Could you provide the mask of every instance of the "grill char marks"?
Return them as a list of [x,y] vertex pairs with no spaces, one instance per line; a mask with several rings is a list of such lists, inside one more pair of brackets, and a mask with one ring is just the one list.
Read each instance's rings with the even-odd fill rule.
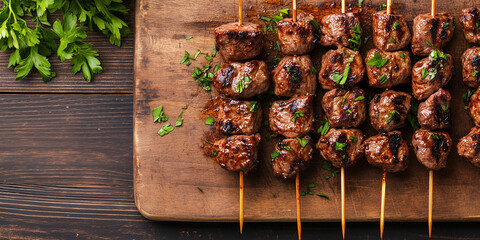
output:
[[446,162],[450,151],[453,144],[452,140],[449,134],[445,132],[437,131],[433,131],[424,129],[420,129],[415,132],[412,138],[412,144],[418,161],[422,164],[428,169],[433,170],[438,170],[446,167]]
[[364,142],[365,150],[365,155],[369,163],[374,166],[378,167],[387,172],[393,172],[404,171],[408,166],[408,146],[406,142],[402,137],[400,131],[391,131],[393,132],[383,133],[369,138]]

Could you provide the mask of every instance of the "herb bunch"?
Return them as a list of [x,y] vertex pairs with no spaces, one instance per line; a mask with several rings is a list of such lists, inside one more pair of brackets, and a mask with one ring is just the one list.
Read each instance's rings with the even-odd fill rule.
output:
[[[83,40],[88,36],[85,31],[87,27],[91,30],[98,30],[109,38],[110,43],[117,46],[121,46],[121,39],[129,34],[130,30],[125,22],[118,17],[127,14],[129,10],[122,4],[122,0],[2,0],[3,5],[0,9],[0,50],[11,52],[8,67],[14,67],[14,72],[18,73],[15,80],[20,80],[29,75],[33,67],[39,72],[44,82],[49,82],[55,75],[51,68],[51,64],[48,58],[55,52],[62,63],[69,59],[73,74],[82,71],[85,81],[91,82],[93,74],[102,72],[101,64],[97,57],[99,52]],[[55,20],[52,25],[47,16],[58,11],[62,12],[63,20]]]

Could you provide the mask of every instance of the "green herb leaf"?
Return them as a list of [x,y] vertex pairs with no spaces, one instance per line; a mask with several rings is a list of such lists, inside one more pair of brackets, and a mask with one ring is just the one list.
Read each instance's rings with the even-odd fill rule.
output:
[[379,52],[375,52],[374,57],[372,57],[368,62],[367,60],[367,65],[370,66],[374,66],[378,68],[381,68],[388,62],[389,58],[385,58],[384,60]]
[[317,21],[313,20],[310,20],[309,23],[312,24],[315,29],[317,34],[321,34],[321,32],[319,24],[318,25]]
[[346,143],[335,142],[335,150],[338,151],[343,151],[345,148],[346,147]]
[[472,74],[473,77],[476,77],[478,75],[478,71],[476,69]]
[[272,152],[270,156],[271,158],[272,159],[277,158],[280,154],[280,150],[276,149],[273,153]]
[[402,58],[405,59],[406,57],[406,55],[402,52],[398,55]]
[[[316,195],[320,197],[322,197],[328,200],[330,200],[329,196],[325,194],[321,193],[317,193]],[[360,1],[362,0],[358,0]]]
[[347,109],[347,111],[349,114],[353,114],[353,111],[351,109]]
[[362,5],[364,1],[365,0],[358,0],[358,7],[362,7]]
[[422,80],[423,79],[428,75],[428,71],[425,67],[423,70],[422,68],[422,74],[421,72],[422,76]]
[[400,113],[397,110],[393,110],[389,112],[387,119],[387,124],[388,124],[395,118],[396,118],[400,117]]
[[350,140],[354,143],[356,143],[356,138],[353,136],[349,136]]
[[360,101],[365,99],[365,97],[363,96],[359,96],[355,98],[355,101]]
[[212,125],[216,122],[215,121],[212,117],[208,116],[207,117],[205,123],[207,125]]
[[362,33],[359,25],[358,24],[351,28],[353,32],[354,35],[353,38],[348,39],[349,43],[350,41],[349,48],[355,51],[358,51],[361,46],[362,42],[362,38],[361,35]]
[[346,100],[346,98],[344,96],[342,99],[342,104],[345,104]]
[[342,79],[339,84],[342,85],[344,85],[346,82],[347,81],[350,68],[350,65],[348,65],[345,67],[345,71],[344,71]]
[[393,30],[397,30],[398,26],[399,28],[400,22],[399,21],[395,21],[392,26]]
[[163,110],[163,106],[161,105],[152,110],[153,122],[166,122],[168,119],[168,117],[164,115]]
[[476,91],[477,90],[472,90],[468,89],[467,92],[466,91],[463,95],[462,93],[462,98],[467,102],[469,102],[471,98],[471,97]]
[[296,122],[296,119],[300,117],[303,117],[304,115],[302,112],[298,111],[297,110],[294,114],[293,119],[292,117],[292,122]]
[[337,73],[334,73],[330,75],[330,79],[332,79],[335,83],[339,84],[343,76],[344,75],[340,75],[339,72],[335,72]]
[[188,105],[186,105],[181,108],[184,110],[186,110],[188,107]]
[[298,137],[296,137],[296,138],[302,147],[305,147],[308,143],[309,141],[306,139],[302,139]]
[[390,42],[395,43],[396,43],[396,40],[394,38],[390,38]]
[[449,28],[449,22],[444,22],[442,23],[442,27],[444,30],[448,30]]
[[382,85],[386,83],[388,80],[385,74],[382,74],[379,78],[378,80]]
[[332,169],[332,165],[331,162],[325,161],[324,161],[321,167],[322,167],[322,169],[329,171],[333,170]]
[[168,134],[174,130],[174,127],[169,123],[165,124],[158,132],[158,135],[163,136],[167,135]]
[[182,126],[183,122],[183,113],[182,111],[177,119],[176,124],[175,122],[175,127],[178,127]]
[[317,129],[317,133],[319,133],[323,136],[327,134],[330,128],[330,125],[328,121],[324,119],[323,121],[322,119],[322,124],[318,130]]
[[201,192],[202,193],[204,193],[203,189],[199,187],[197,187],[197,190]]
[[236,87],[234,88],[235,92],[240,93],[241,93],[245,90],[244,89],[248,88],[248,84],[246,83],[251,82],[251,80],[250,76],[245,76],[247,77],[242,77],[240,81],[238,81]]
[[312,66],[311,69],[312,73],[315,74],[316,74],[317,71],[316,70],[314,66]]
[[252,101],[251,104],[250,108],[250,112],[255,113],[256,113],[259,107],[259,105],[257,101]]
[[292,149],[290,147],[286,146],[282,148],[286,149],[284,150],[291,151]]
[[184,39],[189,40],[193,38],[193,36],[188,36]]

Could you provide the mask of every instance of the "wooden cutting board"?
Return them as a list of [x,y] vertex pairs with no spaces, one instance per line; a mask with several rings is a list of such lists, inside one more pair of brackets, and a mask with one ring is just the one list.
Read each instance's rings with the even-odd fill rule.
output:
[[[199,48],[204,52],[211,52],[214,41],[213,29],[222,24],[235,21],[237,14],[236,1],[208,0],[189,1],[185,0],[137,0],[136,16],[134,128],[134,171],[135,201],[140,212],[149,219],[167,221],[238,221],[238,175],[221,169],[214,161],[202,155],[203,135],[211,128],[205,124],[200,110],[212,96],[197,86],[191,76],[194,67],[207,63],[202,56],[188,67],[179,63],[185,52],[195,53]],[[480,170],[458,156],[454,147],[447,163],[447,169],[435,172],[434,191],[434,220],[480,220],[480,214]],[[270,156],[275,139],[268,141],[262,140],[261,161],[257,171],[245,176],[245,221],[295,221],[296,213],[294,181],[284,181],[273,177]],[[411,148],[409,168],[404,173],[387,174],[386,221],[409,221],[426,220],[428,209],[428,172],[416,159]],[[381,171],[363,162],[346,171],[346,217],[348,221],[377,221],[380,213]],[[308,183],[314,183],[313,193],[323,193],[329,196],[330,200],[310,195],[301,198],[303,221],[340,221],[340,180],[338,176],[327,180],[328,171],[321,168],[323,161],[317,151],[311,167],[301,175],[301,187],[304,192]],[[455,144],[474,125],[465,110],[461,95],[466,90],[461,79],[461,54],[468,46],[459,23],[455,36],[445,51],[453,55],[456,63],[456,73],[447,87],[453,98],[452,108],[453,126],[450,131]],[[249,19],[256,19],[258,15],[270,16],[281,9],[290,7],[291,1],[265,0],[244,0],[245,13]],[[151,110],[162,104],[170,123],[174,124],[181,109],[187,103],[189,108],[183,112],[184,124],[165,137],[159,137],[157,132],[163,124],[153,123]],[[405,0],[394,4],[394,11],[404,14],[411,28],[414,15],[430,12],[430,1]],[[480,1],[454,1],[438,0],[436,12],[447,11],[457,18],[462,8],[480,5]],[[314,10],[324,4],[318,1],[300,0],[298,5]],[[319,59],[326,50],[319,46],[312,55],[316,68],[320,67]],[[361,128],[369,136],[374,134],[368,120]],[[404,136],[410,144],[412,132],[411,127],[405,126]],[[376,8],[383,2],[366,0],[364,5]],[[319,87],[316,108],[318,113],[321,107],[319,99],[325,91]],[[363,57],[366,50],[372,48],[372,41],[362,48]],[[400,90],[410,91],[410,86],[405,86]],[[349,1],[353,5],[357,5],[357,1]],[[186,41],[186,36],[194,36]]]

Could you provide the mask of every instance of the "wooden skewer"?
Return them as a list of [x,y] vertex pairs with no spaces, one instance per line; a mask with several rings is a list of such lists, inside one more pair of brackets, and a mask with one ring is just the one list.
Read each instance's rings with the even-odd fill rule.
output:
[[432,17],[436,16],[435,15],[435,10],[436,0],[432,0],[431,13]]
[[345,0],[342,0],[341,3],[341,8],[342,14],[346,13],[346,5]]
[[297,9],[296,6],[296,0],[293,0],[292,4],[293,4],[292,10],[293,8],[292,13],[293,17],[293,21],[296,22]]
[[432,227],[433,219],[433,170],[429,170],[429,207],[428,220],[429,234],[429,238],[431,238]]
[[384,220],[385,206],[386,180],[386,173],[384,170],[382,178],[382,187],[381,204],[380,223],[380,235],[381,239],[383,239],[384,225]]
[[244,187],[243,175],[244,175],[242,171],[240,171],[239,180],[239,191],[240,203],[239,214],[240,230],[240,234],[244,233],[243,232],[244,213]]
[[238,13],[239,19],[238,21],[239,25],[242,25],[242,7],[243,5],[242,0],[238,0]]
[[345,238],[345,200],[345,178],[344,167],[342,167],[341,170],[341,202],[342,220],[342,236],[344,240]]
[[387,0],[387,15],[390,15],[391,13],[391,7],[392,3],[391,5],[391,0]]
[[297,216],[297,225],[298,235],[298,239],[301,240],[301,216],[300,197],[300,175],[301,174],[297,173],[296,178],[296,198]]

